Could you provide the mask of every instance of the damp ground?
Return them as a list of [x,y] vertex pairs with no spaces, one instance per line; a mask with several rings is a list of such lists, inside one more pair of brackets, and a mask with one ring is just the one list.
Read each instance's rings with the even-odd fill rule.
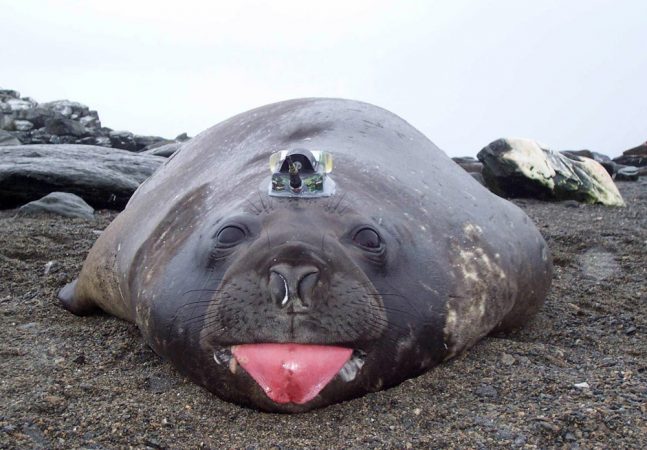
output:
[[76,317],[59,307],[55,292],[78,273],[87,252],[103,228],[116,216],[113,212],[100,212],[95,221],[53,218],[19,218],[14,211],[0,211],[0,448],[277,448],[644,448],[647,437],[647,180],[618,184],[627,208],[515,200],[537,224],[552,249],[555,264],[554,283],[544,308],[532,323],[514,335],[488,337],[461,356],[395,388],[305,414],[283,415],[262,413],[226,403],[185,379],[143,344],[136,326],[108,316]]

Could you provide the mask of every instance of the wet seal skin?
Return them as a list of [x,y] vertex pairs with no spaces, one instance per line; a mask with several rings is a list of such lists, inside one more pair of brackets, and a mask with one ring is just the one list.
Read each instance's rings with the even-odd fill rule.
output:
[[[269,105],[240,114],[211,128],[189,142],[138,189],[123,212],[107,228],[91,250],[77,280],[60,290],[62,305],[77,315],[89,314],[99,309],[137,324],[147,344],[194,381],[223,399],[267,411],[302,412],[393,386],[458,354],[492,331],[508,331],[523,325],[541,307],[550,285],[552,267],[548,249],[538,230],[518,207],[490,193],[411,125],[388,111],[360,102],[336,99],[299,99]],[[296,148],[329,152],[334,158],[335,194],[324,198],[270,197],[268,159],[273,152]]]

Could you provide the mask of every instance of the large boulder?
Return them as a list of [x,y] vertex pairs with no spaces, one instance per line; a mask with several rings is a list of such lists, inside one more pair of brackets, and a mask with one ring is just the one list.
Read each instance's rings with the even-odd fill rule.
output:
[[0,208],[14,208],[42,197],[52,192],[60,191],[73,193],[81,197],[94,208],[123,209],[130,197],[141,183],[146,179],[164,162],[166,158],[102,147],[79,145],[23,145],[0,147]]
[[38,200],[33,201],[26,204],[19,208],[18,215],[39,215],[43,214],[90,219],[94,218],[94,209],[89,205],[80,197],[74,194],[63,192],[53,192]]
[[587,203],[598,203],[611,206],[623,206],[624,202],[611,177],[601,165],[592,159],[575,155],[568,157],[528,139],[500,139],[491,143],[480,151],[477,156],[484,166],[482,173],[488,188],[499,195],[507,197],[530,197],[559,200],[575,200]]

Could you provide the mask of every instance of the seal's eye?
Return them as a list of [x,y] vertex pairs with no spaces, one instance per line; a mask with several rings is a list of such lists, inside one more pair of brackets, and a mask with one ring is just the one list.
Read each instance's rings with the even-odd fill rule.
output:
[[225,227],[218,232],[217,237],[218,243],[220,244],[229,246],[237,244],[245,238],[246,234],[244,230],[237,226],[231,225]]
[[370,228],[362,228],[356,232],[353,238],[353,242],[357,245],[365,249],[374,251],[379,250],[382,244],[381,238],[376,231]]

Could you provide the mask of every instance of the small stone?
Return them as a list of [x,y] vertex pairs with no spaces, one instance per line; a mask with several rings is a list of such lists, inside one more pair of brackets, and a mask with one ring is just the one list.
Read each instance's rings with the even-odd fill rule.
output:
[[579,389],[589,389],[590,387],[590,385],[586,382],[582,382],[580,383],[573,384],[575,385],[573,386]]
[[414,415],[419,416],[421,414],[422,410],[421,408],[415,408],[413,411]]
[[545,430],[557,433],[560,429],[558,426],[546,420],[539,420],[538,422],[539,426]]
[[47,395],[43,398],[47,403],[53,406],[58,406],[63,404],[65,400],[63,397],[61,397],[53,395]]
[[475,390],[475,394],[480,397],[485,398],[490,398],[494,399],[494,398],[498,397],[498,393],[496,389],[493,387],[489,385],[481,385]]
[[516,360],[515,359],[512,355],[505,353],[503,353],[501,357],[501,360],[504,365],[509,366],[510,366],[515,363]]
[[44,272],[45,277],[51,273],[54,273],[60,270],[60,264],[56,261],[48,261],[45,265]]

